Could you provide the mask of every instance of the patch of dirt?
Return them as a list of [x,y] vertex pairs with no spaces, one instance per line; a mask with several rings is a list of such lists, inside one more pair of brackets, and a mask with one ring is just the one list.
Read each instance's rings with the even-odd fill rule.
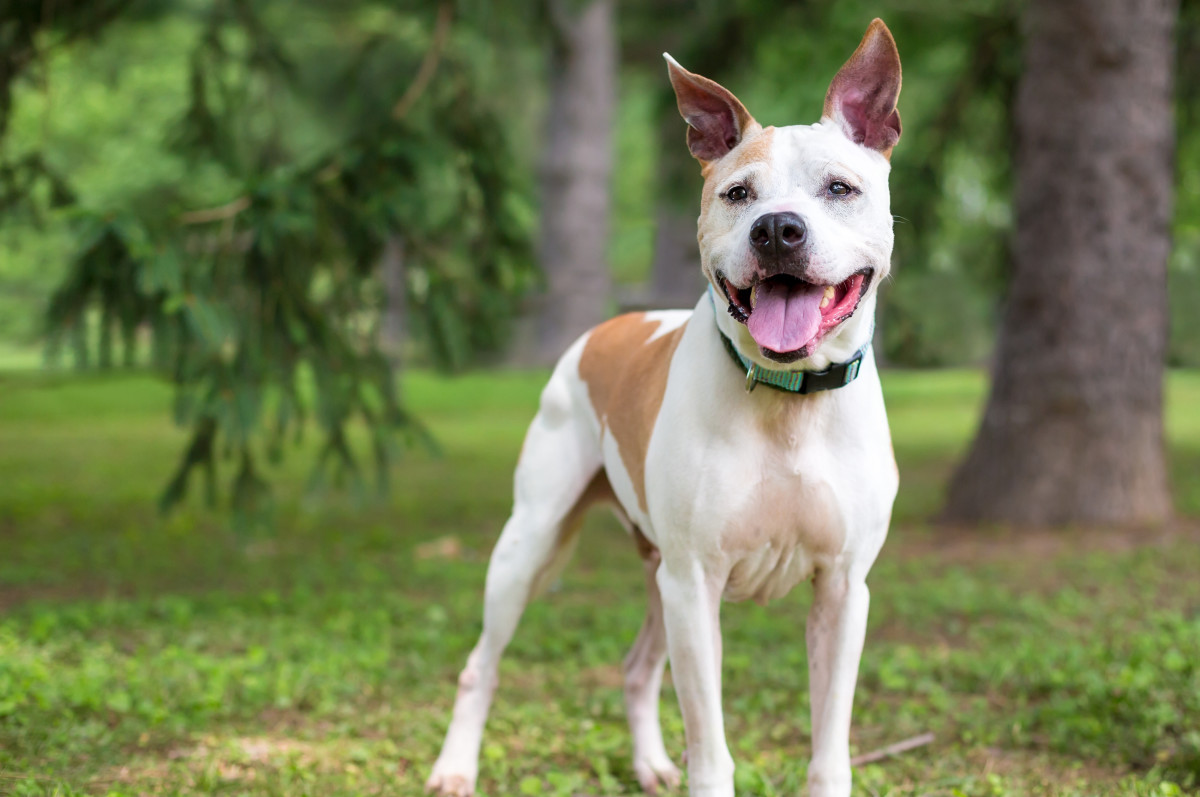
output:
[[904,557],[934,557],[945,562],[964,564],[1010,560],[1044,561],[1065,556],[1099,552],[1122,553],[1145,547],[1163,547],[1181,540],[1200,542],[1200,520],[1180,518],[1164,525],[1149,527],[1069,527],[1065,528],[956,526],[947,524],[916,528],[903,526],[892,530],[885,551]]
[[1033,751],[1013,750],[990,747],[976,749],[968,752],[966,758],[984,778],[991,773],[1024,781],[1027,787],[1038,789],[1034,794],[1057,794],[1065,785],[1076,783],[1093,786],[1104,783],[1115,783],[1130,774],[1130,770],[1104,766],[1091,761],[1071,759]]
[[624,690],[624,676],[621,662],[615,662],[610,665],[598,665],[587,667],[581,670],[577,677],[577,684],[583,688],[596,688],[620,690]]
[[[90,780],[91,787],[104,787],[115,782],[140,786],[150,783],[164,783],[193,780],[202,774],[208,773],[227,783],[252,782],[269,772],[290,765],[302,770],[339,771],[351,766],[342,745],[317,743],[280,735],[257,735],[226,737],[207,736],[192,744],[178,746],[154,756],[139,756],[118,767],[113,767]],[[310,733],[316,728],[310,724],[304,730]]]
[[21,605],[36,601],[42,602],[65,603],[92,600],[102,597],[129,598],[133,595],[132,591],[113,588],[110,584],[77,581],[67,585],[0,585],[0,612],[6,612]]

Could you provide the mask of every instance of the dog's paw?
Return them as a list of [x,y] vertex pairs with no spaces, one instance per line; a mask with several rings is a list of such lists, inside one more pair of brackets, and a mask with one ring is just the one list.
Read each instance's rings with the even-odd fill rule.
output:
[[426,791],[439,797],[471,797],[474,793],[474,778],[459,774],[440,773],[435,767],[434,773],[430,776],[425,785]]
[[663,789],[672,790],[678,787],[681,781],[681,772],[666,756],[659,758],[640,758],[634,761],[634,770],[639,783],[644,791],[650,795],[656,795]]

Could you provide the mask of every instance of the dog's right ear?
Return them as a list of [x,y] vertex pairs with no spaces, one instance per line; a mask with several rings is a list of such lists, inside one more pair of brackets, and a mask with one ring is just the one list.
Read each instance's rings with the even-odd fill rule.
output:
[[761,128],[737,98],[729,91],[713,81],[685,70],[669,54],[663,53],[668,65],[669,77],[676,96],[680,114],[688,125],[687,138],[688,147],[693,156],[703,163],[718,160],[734,148],[746,135]]

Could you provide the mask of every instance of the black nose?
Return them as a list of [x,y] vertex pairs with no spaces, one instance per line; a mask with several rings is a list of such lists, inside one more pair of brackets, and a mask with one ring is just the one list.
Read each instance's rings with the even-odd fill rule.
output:
[[806,224],[797,214],[789,212],[764,214],[754,222],[750,231],[750,244],[762,254],[776,257],[787,254],[803,245],[806,239]]

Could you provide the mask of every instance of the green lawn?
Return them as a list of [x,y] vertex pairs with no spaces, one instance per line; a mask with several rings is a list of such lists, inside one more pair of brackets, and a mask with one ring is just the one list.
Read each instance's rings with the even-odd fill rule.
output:
[[[457,673],[477,633],[486,556],[509,507],[510,472],[544,375],[493,373],[448,380],[418,373],[405,384],[411,403],[443,444],[441,457],[415,451],[397,469],[388,500],[334,493],[317,500],[305,488],[313,438],[275,475],[276,532],[238,532],[197,498],[168,520],[157,517],[153,504],[185,438],[168,420],[169,390],[149,377],[56,375],[17,367],[0,373],[0,794],[417,795],[444,731]],[[1200,789],[1200,414],[1200,373],[1171,375],[1168,427],[1180,522],[1136,533],[1076,528],[1055,535],[1017,530],[951,531],[929,525],[945,479],[973,429],[985,385],[979,373],[886,373],[884,380],[903,481],[893,533],[871,578],[874,605],[855,709],[854,747],[861,753],[930,730],[934,744],[856,771],[856,791],[861,795],[1182,794]],[[641,575],[632,546],[611,520],[594,514],[561,585],[530,608],[502,669],[502,682],[485,741],[480,784],[482,794],[618,795],[636,793],[622,708],[619,662],[637,632],[643,609]],[[802,589],[772,606],[730,605],[723,612],[727,721],[741,795],[791,795],[801,792],[809,746],[803,626],[808,596]],[[668,746],[679,758],[683,727],[668,685],[662,711]]]

